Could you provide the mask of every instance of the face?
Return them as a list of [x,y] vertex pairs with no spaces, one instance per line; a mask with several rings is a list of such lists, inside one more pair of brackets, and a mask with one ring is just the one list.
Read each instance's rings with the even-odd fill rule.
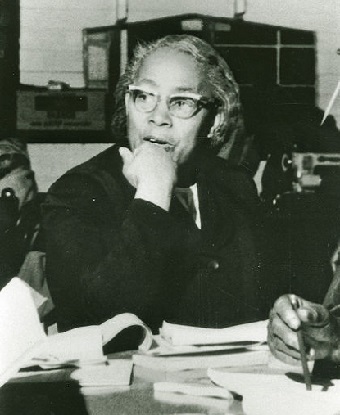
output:
[[145,59],[134,82],[135,86],[159,96],[156,107],[151,112],[142,112],[136,108],[130,93],[125,96],[127,113],[129,142],[131,150],[135,150],[143,143],[145,138],[153,140],[158,140],[173,146],[173,158],[179,165],[184,163],[188,158],[197,144],[199,137],[205,137],[210,128],[208,108],[203,107],[195,112],[193,116],[185,119],[177,117],[170,113],[168,106],[168,98],[175,95],[193,95],[198,94],[208,99],[212,97],[210,88],[205,84],[204,79],[193,57],[184,53],[167,48],[163,48],[154,52]]

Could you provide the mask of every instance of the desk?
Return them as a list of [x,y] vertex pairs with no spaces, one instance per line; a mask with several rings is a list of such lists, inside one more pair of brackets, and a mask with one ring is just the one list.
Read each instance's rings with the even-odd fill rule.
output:
[[[234,401],[230,407],[227,401],[211,398],[192,397],[183,395],[165,394],[165,393],[155,396],[153,390],[152,377],[154,381],[161,380],[150,373],[149,377],[145,371],[135,365],[133,380],[130,387],[113,389],[108,393],[97,395],[84,395],[75,382],[70,379],[71,369],[61,369],[35,373],[29,372],[22,376],[14,378],[0,389],[0,415],[80,415],[140,415],[149,414],[153,415],[194,414],[205,414],[214,415],[224,414],[243,415],[241,401]],[[203,369],[199,375],[198,371],[192,371],[193,377],[202,380]],[[122,358],[121,354],[116,357]]]

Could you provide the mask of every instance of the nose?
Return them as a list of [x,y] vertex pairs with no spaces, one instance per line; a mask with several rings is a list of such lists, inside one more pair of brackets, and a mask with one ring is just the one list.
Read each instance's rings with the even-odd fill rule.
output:
[[162,100],[159,100],[154,110],[150,113],[149,118],[149,122],[156,125],[157,126],[171,126],[172,122],[167,103]]

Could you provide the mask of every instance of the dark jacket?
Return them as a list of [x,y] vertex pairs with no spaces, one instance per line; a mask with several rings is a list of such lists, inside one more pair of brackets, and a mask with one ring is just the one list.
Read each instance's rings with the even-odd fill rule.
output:
[[59,329],[63,330],[82,325],[97,324],[119,313],[127,312],[134,313],[155,331],[160,327],[162,320],[187,324],[213,327],[226,326],[265,317],[268,309],[261,296],[265,294],[265,283],[263,279],[262,246],[262,221],[255,185],[242,168],[229,168],[224,160],[215,157],[201,166],[197,179],[202,226],[201,230],[197,229],[193,221],[174,196],[169,213],[149,202],[134,198],[135,190],[122,175],[122,161],[117,147],[113,146],[90,160],[66,173],[50,189],[43,207],[43,225],[47,246],[47,274],[49,287],[57,310]]

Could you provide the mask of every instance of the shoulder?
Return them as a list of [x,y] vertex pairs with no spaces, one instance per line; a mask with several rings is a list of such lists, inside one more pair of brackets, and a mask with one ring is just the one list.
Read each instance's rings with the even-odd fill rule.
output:
[[114,145],[85,162],[73,168],[60,177],[49,189],[44,205],[56,202],[57,200],[67,202],[73,204],[86,201],[87,199],[92,200],[95,198],[102,198],[112,191],[123,178],[122,171],[122,161],[118,151],[118,147]]
[[260,200],[255,183],[247,169],[240,165],[230,165],[224,160],[216,156],[214,164],[209,167],[209,169],[204,172],[205,177],[204,180],[208,185],[209,188],[216,191],[224,194],[230,203],[241,205],[244,209],[248,209],[252,210],[256,209],[261,205]]

